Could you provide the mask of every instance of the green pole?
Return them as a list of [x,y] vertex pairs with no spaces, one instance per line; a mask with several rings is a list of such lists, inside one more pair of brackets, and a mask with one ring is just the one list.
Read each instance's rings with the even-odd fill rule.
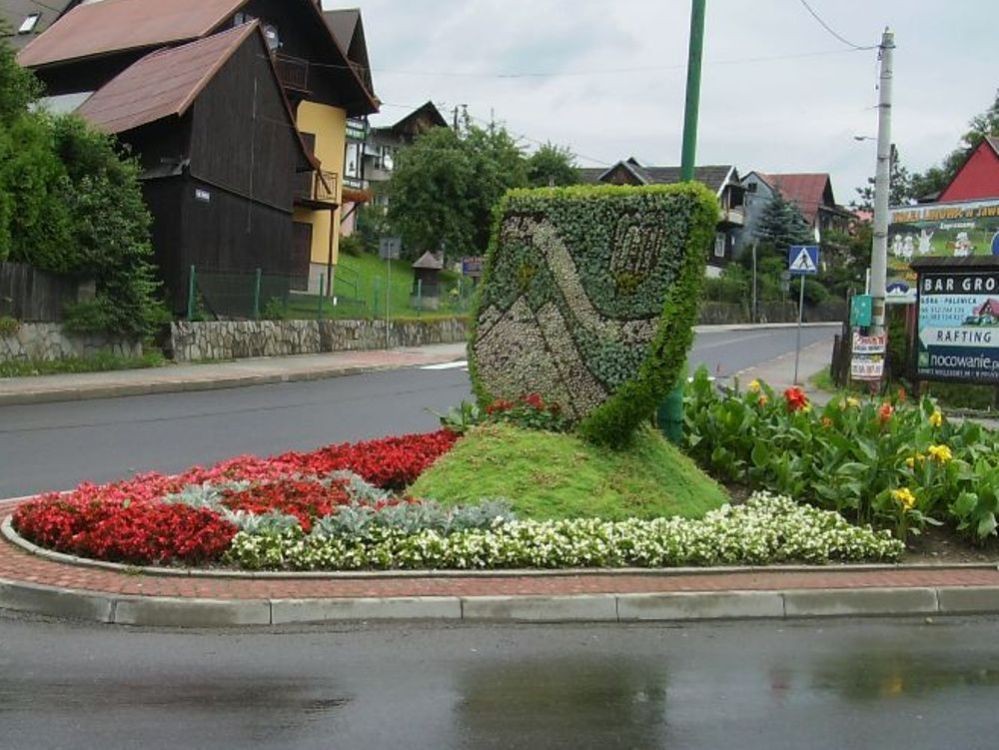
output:
[[418,318],[422,317],[422,279],[417,279],[417,316]]
[[318,310],[318,319],[322,321],[323,315],[324,287],[325,278],[322,275],[319,278],[319,287]]
[[692,8],[686,90],[686,95],[681,168],[682,180],[687,181],[693,180],[696,148],[703,42],[706,0],[692,0]]
[[373,296],[372,317],[377,318],[378,316],[381,282],[379,278],[375,277],[373,281]]
[[187,308],[187,320],[191,321],[193,317],[195,303],[196,281],[195,275],[196,271],[195,266],[191,264],[189,275],[188,301]]
[[261,283],[262,273],[260,268],[257,267],[255,277],[253,307],[253,316],[255,320],[259,320]]

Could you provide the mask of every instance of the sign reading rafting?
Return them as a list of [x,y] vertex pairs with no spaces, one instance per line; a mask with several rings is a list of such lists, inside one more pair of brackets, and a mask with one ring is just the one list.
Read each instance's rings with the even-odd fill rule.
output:
[[992,267],[923,269],[918,267],[919,279],[917,374],[922,379],[958,380],[981,383],[999,384],[999,268]]

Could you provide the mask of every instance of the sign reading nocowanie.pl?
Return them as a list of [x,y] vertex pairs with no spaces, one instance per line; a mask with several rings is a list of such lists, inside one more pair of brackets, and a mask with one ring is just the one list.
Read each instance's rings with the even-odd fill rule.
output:
[[916,370],[918,378],[928,380],[953,380],[999,385],[999,258],[985,256],[962,258],[921,258],[912,264],[918,275],[918,333]]

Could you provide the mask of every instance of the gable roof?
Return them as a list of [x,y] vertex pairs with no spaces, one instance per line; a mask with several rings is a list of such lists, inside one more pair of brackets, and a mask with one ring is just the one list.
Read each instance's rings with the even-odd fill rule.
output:
[[428,101],[390,126],[375,129],[379,132],[390,132],[397,135],[414,137],[424,132],[423,122],[424,118],[431,122],[431,127],[447,127],[448,123],[432,101]]
[[795,203],[802,215],[811,226],[815,224],[820,207],[835,208],[835,202],[832,191],[831,180],[829,173],[800,173],[766,174],[759,172],[755,173],[772,188],[778,191],[785,200]]
[[[24,48],[18,55],[18,62],[25,67],[37,68],[118,53],[156,48],[203,38],[220,29],[248,0],[101,0],[77,6]],[[344,74],[349,94],[346,105],[351,114],[366,114],[377,111],[379,104],[361,78],[355,65],[346,64]],[[349,63],[346,52],[342,50],[324,20],[320,6],[316,0],[282,0],[286,7],[295,4],[314,19],[315,27],[328,41],[339,62]]]
[[373,83],[360,8],[323,11],[322,16],[334,39],[347,58],[348,62],[354,69],[370,94],[374,92]]
[[[682,182],[682,168],[676,166],[666,167],[644,166],[633,157],[621,161],[607,169],[599,170],[581,169],[581,177],[584,182],[598,182],[603,181],[618,169],[623,169],[633,176],[638,184],[673,184]],[[705,185],[717,195],[720,195],[725,186],[739,178],[733,165],[708,165],[694,168],[694,180]]]
[[21,66],[37,67],[110,53],[154,47],[203,37],[212,32],[247,0],[157,0],[154,11],[147,0],[102,0],[77,6],[25,47],[18,56]]
[[177,47],[162,49],[147,55],[129,67],[96,92],[77,110],[78,114],[103,131],[113,133],[124,132],[169,116],[182,116],[207,84],[230,57],[251,35],[258,32],[259,24],[255,21],[209,37]]

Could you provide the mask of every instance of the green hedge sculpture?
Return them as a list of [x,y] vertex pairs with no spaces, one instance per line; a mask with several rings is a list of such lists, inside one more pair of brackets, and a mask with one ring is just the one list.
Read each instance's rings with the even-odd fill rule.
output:
[[592,186],[510,191],[497,207],[496,221],[478,294],[468,353],[473,386],[480,405],[536,392],[571,418],[580,434],[594,442],[615,446],[625,444],[640,422],[649,417],[677,380],[691,344],[707,256],[719,215],[715,195],[697,183],[679,185],[642,187]]

